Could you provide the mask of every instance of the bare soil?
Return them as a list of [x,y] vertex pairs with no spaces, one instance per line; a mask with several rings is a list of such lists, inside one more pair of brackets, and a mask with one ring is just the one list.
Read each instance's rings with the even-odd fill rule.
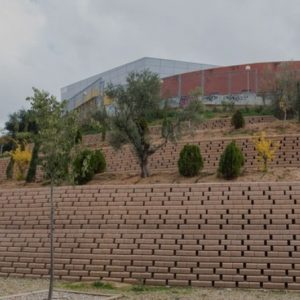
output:
[[[142,178],[138,175],[132,175],[124,173],[120,174],[109,173],[97,174],[94,177],[87,185],[120,185],[143,184],[152,184],[175,183],[192,183],[227,182],[227,180],[218,177],[217,173],[201,172],[199,176],[187,178],[179,175],[178,171],[153,173],[147,178]],[[273,168],[269,168],[268,172],[264,173],[259,170],[244,171],[239,177],[230,182],[263,182],[286,181],[300,181],[300,168],[292,167],[275,167]],[[8,180],[0,182],[0,188],[10,189],[15,188],[35,188],[47,186],[47,183],[32,183],[28,184],[23,181]]]
[[[203,172],[198,176],[189,178],[185,177],[179,175],[177,171],[172,172],[154,173],[150,177],[146,178],[142,178],[138,175],[118,174],[109,174],[111,173],[97,174],[93,180],[87,183],[92,185],[101,184],[117,185],[124,184],[137,184],[170,183],[193,183],[222,182],[226,182],[226,180],[218,177],[216,173],[211,173]],[[267,173],[262,172],[258,170],[245,171],[237,178],[230,181],[235,182],[256,182],[285,181],[300,181],[300,168],[281,168],[277,167],[275,168],[270,168]]]
[[[147,300],[257,300],[300,300],[300,291],[287,291],[243,289],[189,288],[161,287],[139,286],[134,286],[127,284],[108,283],[105,288],[95,288],[92,283],[67,283],[56,281],[55,288],[79,292],[85,292],[110,295],[123,295],[122,299],[136,300],[140,299]],[[48,288],[48,281],[43,279],[7,278],[0,278],[0,297],[27,292],[33,292],[39,290],[44,290]]]

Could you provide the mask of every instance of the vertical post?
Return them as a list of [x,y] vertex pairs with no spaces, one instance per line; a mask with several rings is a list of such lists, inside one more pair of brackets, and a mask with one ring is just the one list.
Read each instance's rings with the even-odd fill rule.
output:
[[298,122],[300,122],[300,81],[298,81],[297,84],[297,101],[298,103],[297,102],[298,108]]
[[48,300],[52,300],[53,291],[54,275],[54,206],[53,193],[54,185],[53,178],[51,178],[50,197],[50,233],[50,267],[49,271],[50,279],[48,295]]
[[205,95],[205,72],[204,74],[205,70],[202,70],[201,75],[201,79],[202,93],[204,97]]
[[258,71],[256,68],[255,73],[255,92],[257,95],[258,91]]
[[179,74],[178,77],[178,96],[180,99],[182,95],[181,92],[182,92],[181,87],[181,74]]
[[249,94],[250,91],[250,74],[251,66],[249,65],[248,64],[245,68],[247,75],[247,90]]
[[231,95],[232,93],[232,80],[231,73],[232,72],[228,71],[228,77],[227,75],[228,79],[228,95]]

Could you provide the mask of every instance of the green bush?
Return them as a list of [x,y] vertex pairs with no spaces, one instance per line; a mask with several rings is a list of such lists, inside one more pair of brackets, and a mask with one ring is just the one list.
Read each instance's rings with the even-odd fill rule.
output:
[[93,152],[92,150],[86,149],[82,151],[81,151],[74,160],[72,166],[72,171],[75,184],[84,184],[91,180],[96,173],[101,173],[105,171],[106,167],[106,163],[105,158],[101,150],[97,150]]
[[94,170],[96,174],[104,172],[106,168],[106,161],[104,156],[101,150],[96,150],[94,153],[94,159],[93,157],[94,163]]
[[72,171],[75,184],[84,184],[91,180],[93,177],[95,173],[95,156],[93,151],[86,149],[85,149],[78,154],[74,160],[72,164]]
[[244,157],[240,149],[235,143],[233,140],[226,148],[220,158],[218,173],[223,177],[226,179],[232,179],[237,177],[240,175],[241,169],[244,164]]
[[235,129],[239,129],[244,127],[245,126],[245,122],[242,112],[239,110],[237,110],[233,115],[231,120],[231,124],[233,125]]
[[181,150],[180,155],[178,162],[179,173],[183,176],[190,177],[198,175],[200,170],[203,168],[203,160],[200,151],[199,147],[196,145],[185,145],[183,149]]

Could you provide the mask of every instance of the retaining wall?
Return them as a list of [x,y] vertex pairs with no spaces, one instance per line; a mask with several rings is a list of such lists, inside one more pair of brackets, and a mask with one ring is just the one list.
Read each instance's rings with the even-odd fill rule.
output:
[[[227,129],[231,128],[231,118],[220,118],[218,119],[210,119],[206,120],[198,125],[198,129],[201,130]],[[83,136],[83,143],[87,146],[92,148],[106,145],[108,144],[102,141],[101,134],[92,134]],[[277,119],[272,116],[250,116],[245,118],[245,125],[253,125],[261,123],[268,123],[273,122]],[[161,126],[151,126],[150,129],[151,134],[155,134],[156,135],[161,133]],[[188,125],[183,126],[183,130],[189,130]]]
[[10,158],[0,158],[0,181],[5,180],[6,178],[6,171]]
[[[225,129],[229,129],[232,127],[231,122],[231,118],[222,118],[216,119],[210,119],[206,120],[198,125],[197,128],[199,130],[206,130]],[[245,120],[245,125],[253,125],[263,123],[268,123],[273,122],[277,119],[273,116],[249,116],[244,118]],[[154,126],[150,127],[150,132],[153,134],[161,134],[161,126]],[[189,130],[188,124],[187,123],[184,127],[183,125],[183,130]]]
[[[56,190],[55,195],[57,213],[55,247],[55,277],[66,280],[92,280],[107,279],[125,282],[139,282],[148,284],[217,287],[239,287],[300,289],[300,183],[277,183],[242,183],[124,186],[125,187],[105,186],[63,187]],[[49,210],[47,199],[49,190],[45,188],[38,189],[4,190],[0,191],[0,276],[48,277],[48,236]]]
[[[185,141],[181,141],[176,144],[169,143],[164,147],[159,150],[149,158],[149,172],[173,171],[177,170],[177,162],[179,158],[179,154],[186,143],[199,145],[204,162],[204,171],[215,172],[218,167],[220,157],[226,146],[234,139],[240,147],[245,157],[245,167],[248,169],[258,169],[260,165],[254,145],[251,137],[244,138],[228,138],[204,140],[197,140],[189,142]],[[269,138],[273,141],[279,143],[279,147],[276,153],[276,157],[270,164],[270,166],[278,166],[283,167],[296,166],[300,166],[300,135],[280,135],[278,136],[270,136]],[[103,147],[102,149],[105,155],[107,163],[107,171],[120,173],[123,172],[135,174],[140,174],[140,169],[137,159],[130,146],[127,145],[117,152],[110,147]]]

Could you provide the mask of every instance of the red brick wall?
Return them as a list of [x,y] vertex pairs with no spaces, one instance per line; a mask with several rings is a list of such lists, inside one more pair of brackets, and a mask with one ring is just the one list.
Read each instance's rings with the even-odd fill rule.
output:
[[[148,284],[217,287],[239,287],[300,289],[300,262],[299,258],[300,236],[300,183],[275,183],[226,183],[218,184],[158,185],[65,187],[59,188],[55,193],[57,218],[56,222],[55,255],[55,274],[59,279],[74,280],[92,280],[107,279],[126,282],[142,282]],[[50,189],[41,188],[20,190],[1,190],[0,195],[0,276],[9,276],[44,277],[48,276],[49,246],[48,236],[49,210],[47,199]]]
[[[205,95],[218,94],[224,95],[225,94],[231,94],[240,93],[248,90],[248,76],[247,72],[249,72],[249,87],[252,92],[257,92],[266,91],[266,85],[264,81],[265,72],[268,70],[275,74],[280,66],[281,62],[271,62],[269,63],[259,63],[249,64],[252,70],[248,71],[244,70],[247,65],[240,65],[214,68],[209,70],[192,72],[176,75],[166,78],[164,78],[162,88],[162,94],[165,98],[178,96],[178,89],[180,89],[179,75],[181,79],[181,96],[188,96],[192,90],[202,85]],[[300,61],[294,61],[290,62],[290,69],[300,70]]]

